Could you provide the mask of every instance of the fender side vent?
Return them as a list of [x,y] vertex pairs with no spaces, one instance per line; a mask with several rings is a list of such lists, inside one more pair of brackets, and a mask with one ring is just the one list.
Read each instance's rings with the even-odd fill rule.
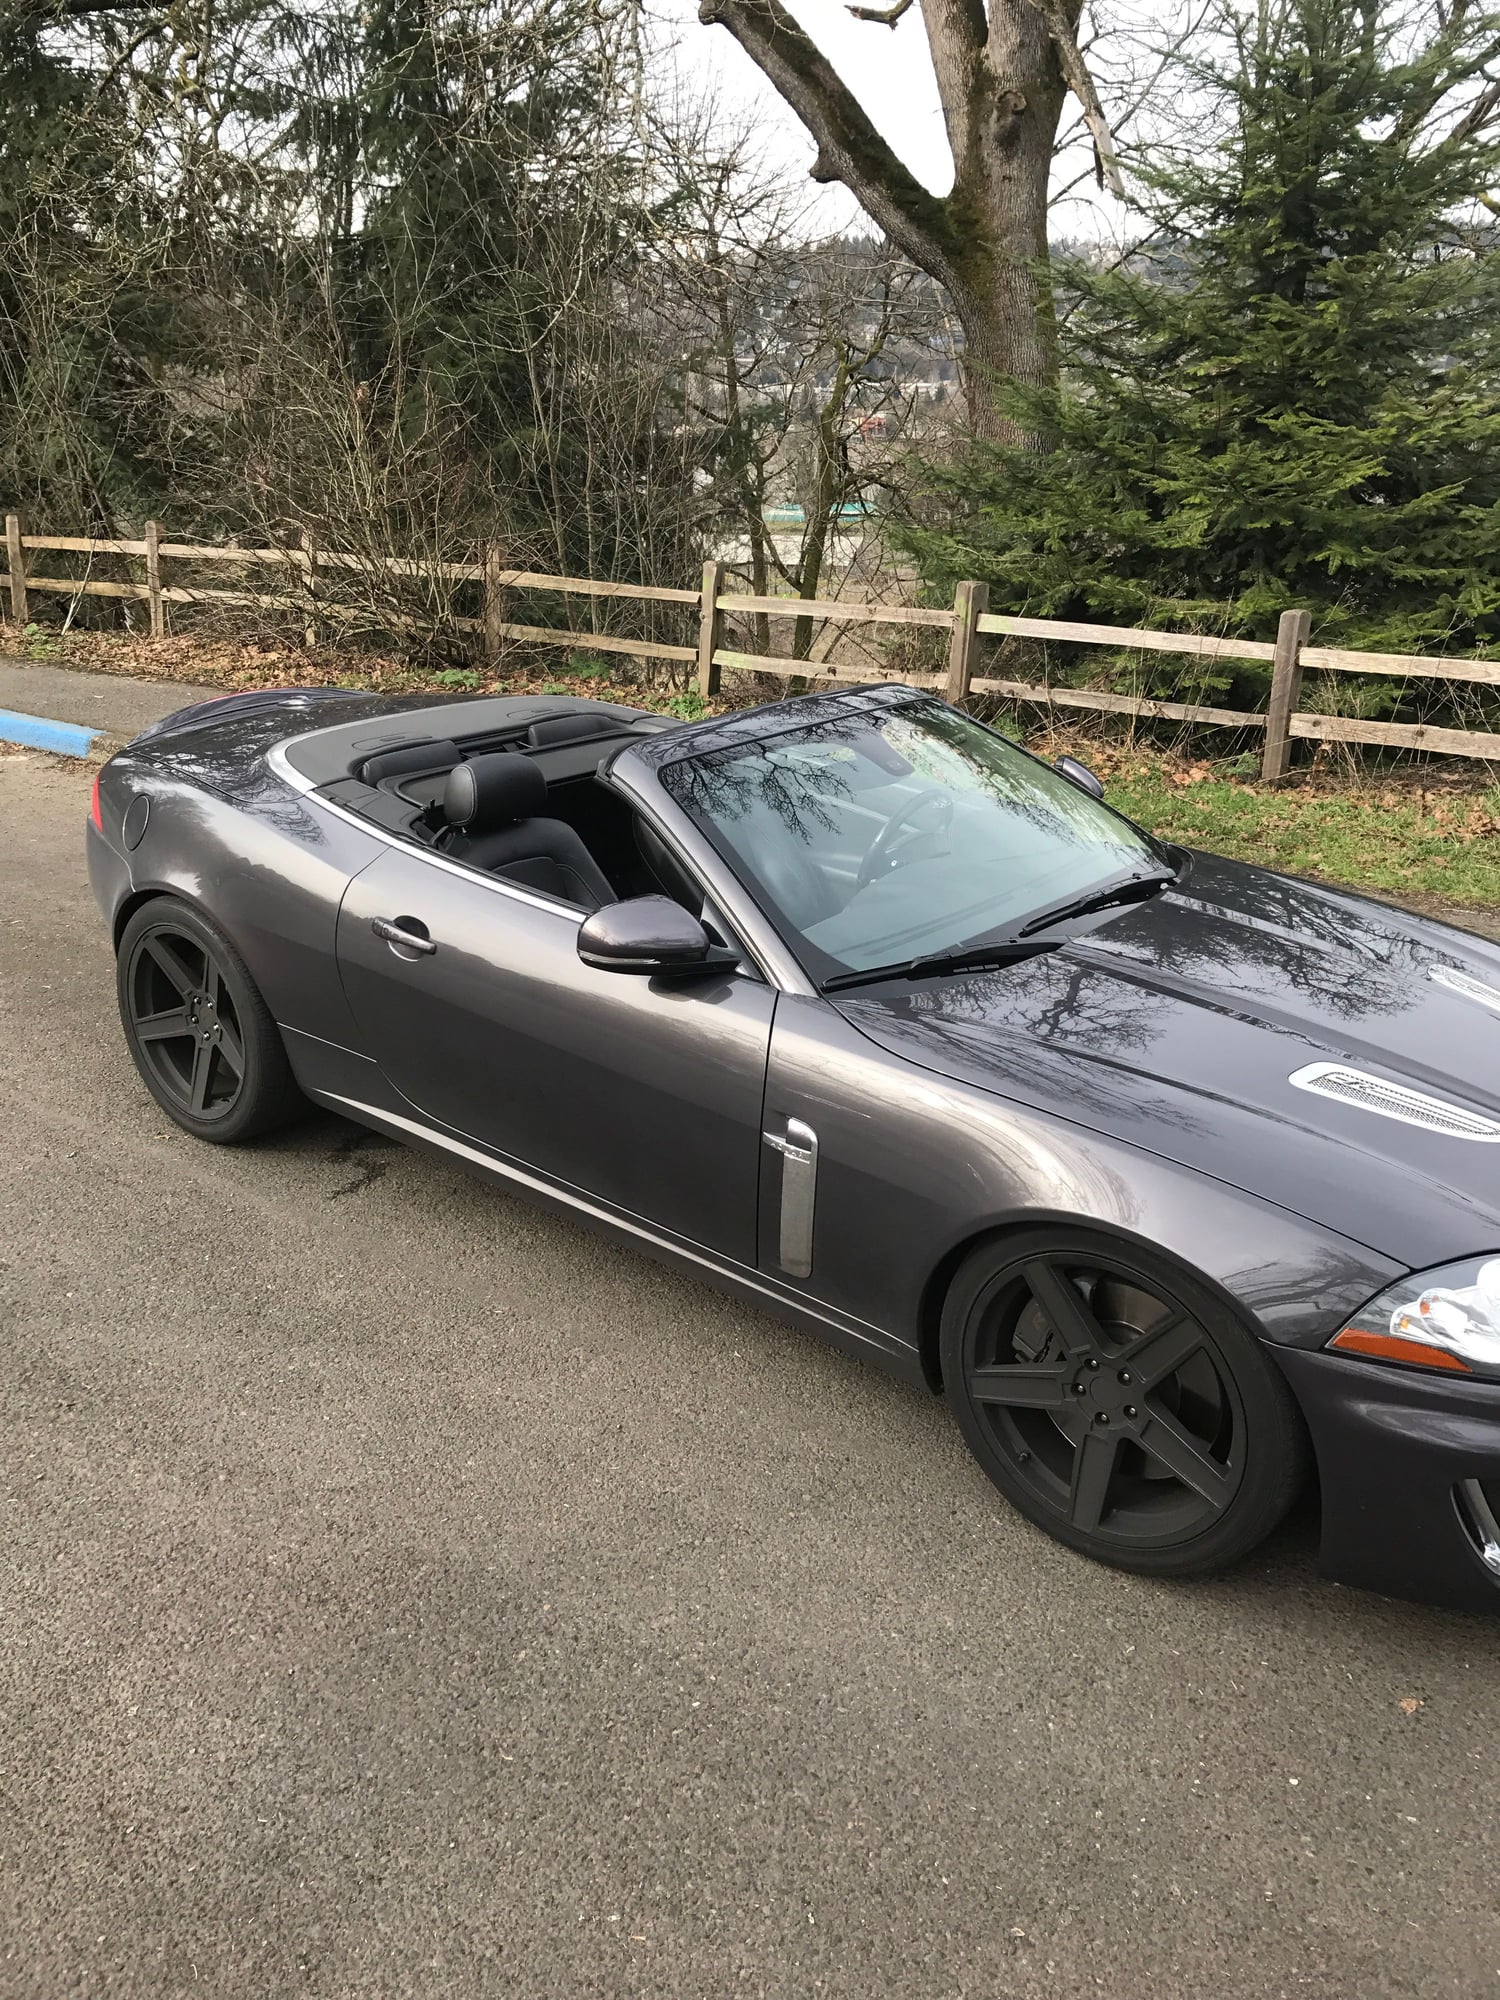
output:
[[1485,1143],[1500,1142],[1500,1123],[1483,1115],[1369,1073],[1335,1063],[1319,1061],[1294,1072],[1288,1080],[1297,1088],[1380,1115],[1452,1137]]
[[1430,980],[1500,1012],[1500,990],[1459,969],[1445,966],[1430,966],[1428,973]]

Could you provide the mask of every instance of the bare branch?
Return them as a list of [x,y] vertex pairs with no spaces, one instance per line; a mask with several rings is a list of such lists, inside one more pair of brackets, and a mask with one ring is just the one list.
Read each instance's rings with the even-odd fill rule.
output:
[[95,87],[93,95],[96,101],[101,99],[120,73],[126,69],[144,46],[158,35],[166,31],[169,25],[164,17],[150,22],[133,37],[124,49],[115,59]]
[[725,26],[802,121],[819,149],[810,174],[816,182],[842,181],[883,231],[913,260],[931,271],[947,264],[948,215],[944,201],[925,190],[894,153],[830,63],[779,0],[701,0],[699,21]]
[[1490,123],[1500,111],[1500,82],[1491,82],[1459,120],[1448,137],[1447,143],[1457,146],[1463,144]]
[[1074,31],[1060,0],[1041,0],[1042,11],[1057,52],[1065,80],[1082,107],[1085,120],[1093,140],[1101,185],[1105,185],[1122,203],[1127,198],[1112,132]]
[[125,14],[145,11],[158,5],[160,0],[26,0],[19,11],[24,15],[54,19],[81,19],[104,14]]
[[893,29],[899,21],[912,7],[914,0],[894,0],[894,4],[884,9],[849,4],[845,10],[858,20],[885,25]]

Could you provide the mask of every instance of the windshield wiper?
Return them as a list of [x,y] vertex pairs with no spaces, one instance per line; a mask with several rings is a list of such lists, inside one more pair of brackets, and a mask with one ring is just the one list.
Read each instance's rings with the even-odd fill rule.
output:
[[837,974],[821,982],[820,991],[825,993],[903,978],[939,976],[1008,965],[1056,948],[1050,941],[1010,938],[983,945],[924,955],[882,966]]
[[1103,885],[1093,891],[1043,911],[1023,925],[1016,934],[1018,939],[1025,939],[1037,932],[1063,922],[1122,904],[1147,899],[1178,879],[1176,871],[1168,870],[1145,875],[1135,875]]
[[1146,899],[1177,880],[1177,872],[1168,870],[1109,881],[1096,889],[1038,914],[1013,934],[979,945],[930,954],[865,970],[839,973],[820,983],[820,992],[832,992],[896,979],[941,976],[1008,965],[1059,947],[1063,940],[1042,940],[1036,933],[1057,924],[1120,904]]

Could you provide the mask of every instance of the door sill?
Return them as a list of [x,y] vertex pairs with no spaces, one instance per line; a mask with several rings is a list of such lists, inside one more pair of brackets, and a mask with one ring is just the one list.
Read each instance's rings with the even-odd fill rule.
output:
[[863,1358],[875,1360],[918,1382],[924,1382],[914,1345],[866,1322],[833,1311],[807,1295],[653,1227],[634,1216],[496,1156],[438,1127],[368,1102],[329,1091],[317,1091],[317,1101],[346,1116],[393,1131],[412,1142],[438,1150],[487,1175],[491,1175],[636,1246],[809,1327]]

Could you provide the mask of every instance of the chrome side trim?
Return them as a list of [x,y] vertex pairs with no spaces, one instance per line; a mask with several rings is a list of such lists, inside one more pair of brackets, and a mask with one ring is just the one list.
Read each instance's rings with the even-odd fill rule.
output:
[[717,1259],[604,1204],[595,1201],[518,1166],[514,1166],[435,1127],[354,1098],[332,1092],[309,1091],[321,1103],[382,1124],[436,1146],[507,1181],[563,1205],[668,1253],[675,1259],[721,1277],[779,1304],[784,1304],[838,1332],[890,1353],[907,1352],[911,1345],[854,1316],[833,1313],[789,1287],[776,1286],[734,1262]]
[[1325,1061],[1309,1064],[1292,1073],[1288,1079],[1293,1086],[1321,1097],[1451,1138],[1478,1143],[1500,1143],[1500,1123],[1482,1113],[1343,1063]]
[[1482,1561],[1495,1575],[1500,1576],[1500,1523],[1490,1505],[1480,1481],[1476,1477],[1462,1480],[1455,1491],[1461,1511],[1465,1512]]
[[1500,989],[1490,985],[1459,969],[1434,964],[1427,969],[1430,980],[1494,1010],[1500,1011]]
[[811,1276],[818,1154],[817,1133],[803,1121],[789,1117],[784,1136],[768,1132],[763,1134],[764,1141],[782,1154],[778,1262],[790,1276],[805,1278]]

